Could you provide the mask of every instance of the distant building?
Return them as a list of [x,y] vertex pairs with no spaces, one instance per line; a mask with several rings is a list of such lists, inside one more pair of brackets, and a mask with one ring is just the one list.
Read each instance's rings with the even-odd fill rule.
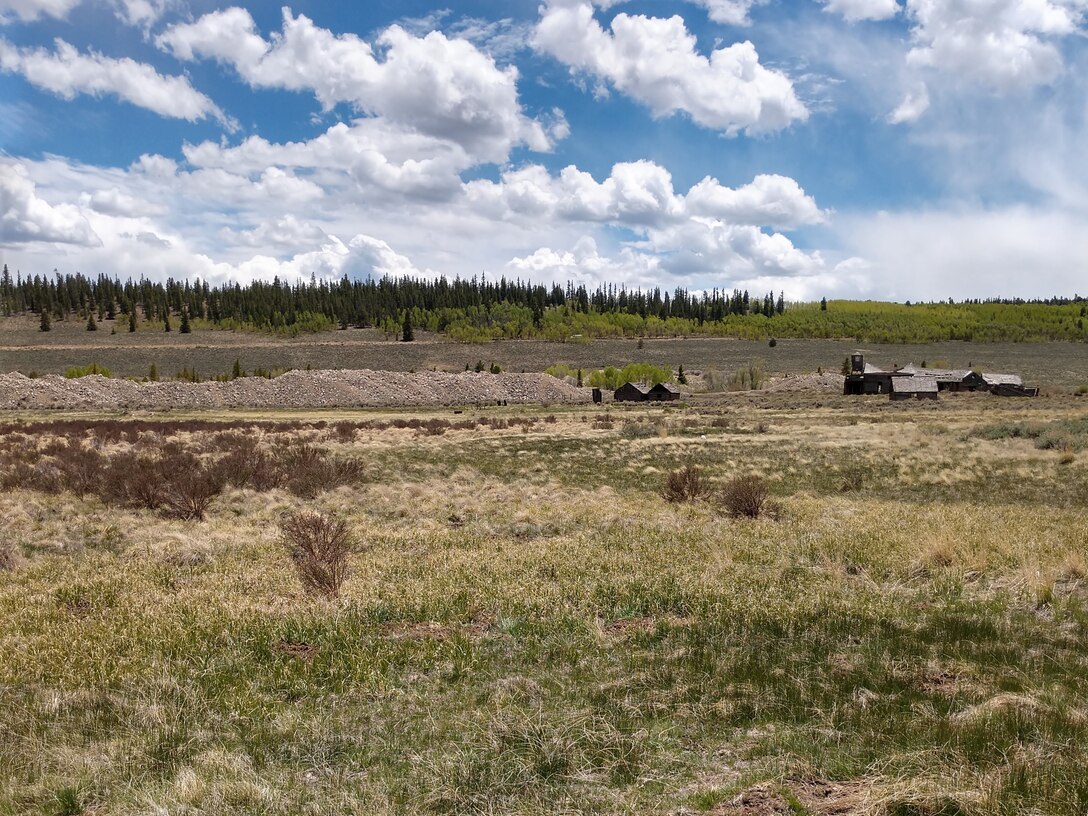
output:
[[936,377],[923,375],[896,376],[891,382],[890,400],[914,399],[938,399],[938,381]]
[[892,399],[918,398],[936,398],[938,392],[985,391],[1001,396],[1038,396],[1038,388],[1024,386],[1021,377],[1013,374],[980,373],[969,369],[941,369],[923,368],[910,364],[890,371],[886,371],[866,363],[861,352],[854,352],[850,358],[850,371],[844,377],[844,395],[889,394]]
[[619,387],[614,393],[614,401],[647,401],[650,388],[643,383],[636,383],[628,382]]
[[679,400],[681,393],[678,388],[668,383],[660,383],[650,388],[646,398],[651,401],[672,401]]

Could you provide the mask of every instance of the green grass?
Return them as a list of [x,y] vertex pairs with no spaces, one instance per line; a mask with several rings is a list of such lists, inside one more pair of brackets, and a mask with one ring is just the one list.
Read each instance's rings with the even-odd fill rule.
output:
[[[1081,768],[1088,759],[1088,540],[1072,483],[1085,478],[1083,463],[1059,469],[1055,452],[1026,446],[1002,457],[1010,441],[972,436],[972,429],[1010,421],[1016,409],[963,400],[933,417],[838,408],[630,411],[609,429],[594,429],[594,410],[567,410],[529,430],[479,427],[432,436],[397,428],[359,430],[348,443],[324,429],[300,427],[291,432],[368,461],[369,484],[336,487],[306,502],[284,491],[227,490],[201,522],[181,522],[72,496],[13,491],[0,498],[6,533],[18,553],[15,567],[0,576],[0,813],[297,812],[388,813],[655,813],[722,810],[754,791],[779,798],[795,813],[817,813],[812,785],[839,784],[857,800],[850,813],[1081,814],[1088,804]],[[357,557],[340,601],[305,596],[275,538],[280,513],[305,506],[340,513],[372,547]],[[738,472],[757,472],[772,483],[778,514],[754,521],[728,519],[712,501],[675,505],[659,496],[665,472],[688,462],[719,486]],[[1041,401],[1039,422],[1076,421],[1068,403]],[[175,436],[185,446],[199,446],[210,431],[191,426]],[[624,433],[626,422],[655,429],[653,435]],[[1027,472],[1040,486],[1015,489]]]

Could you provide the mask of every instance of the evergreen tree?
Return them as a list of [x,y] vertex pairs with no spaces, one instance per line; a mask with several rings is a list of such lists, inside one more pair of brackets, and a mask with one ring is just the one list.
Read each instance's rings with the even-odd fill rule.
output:
[[191,333],[188,308],[182,310],[181,322],[179,332],[186,334]]
[[158,381],[159,377],[156,364],[152,362],[149,369],[148,379],[151,381]]
[[577,387],[583,387],[583,373],[581,368],[578,368],[577,373]]
[[40,316],[40,325],[39,330],[42,332],[47,332],[51,330],[51,319],[49,311],[47,308],[42,308]]
[[164,332],[171,332],[172,328],[168,310],[164,315]]
[[232,370],[231,379],[237,379],[245,376],[245,373],[242,369],[240,363],[240,359],[236,358],[234,362]]
[[820,305],[821,311],[827,311],[827,302],[826,297],[822,297],[820,303]]
[[135,307],[129,313],[128,330],[131,334],[137,331],[137,317]]
[[86,326],[86,331],[97,331],[97,326],[94,315],[93,311],[88,311],[88,318]]
[[677,383],[682,385],[686,385],[688,381],[682,364],[678,367]]
[[403,342],[409,342],[414,340],[414,333],[410,318],[409,312],[405,310],[405,314],[402,329],[402,336],[401,338]]

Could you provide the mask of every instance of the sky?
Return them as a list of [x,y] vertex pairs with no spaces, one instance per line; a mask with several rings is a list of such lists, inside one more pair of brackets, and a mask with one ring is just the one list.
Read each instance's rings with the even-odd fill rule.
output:
[[784,292],[790,301],[826,298],[921,300],[1088,295],[1088,0],[495,0],[453,3],[394,0],[221,3],[214,0],[0,0],[0,261],[24,276],[53,273],[231,281],[444,275],[652,287]]

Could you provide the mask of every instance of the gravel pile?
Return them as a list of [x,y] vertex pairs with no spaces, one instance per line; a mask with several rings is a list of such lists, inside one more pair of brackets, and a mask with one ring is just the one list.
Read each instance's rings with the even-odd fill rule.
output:
[[776,392],[833,393],[842,394],[844,377],[838,373],[824,373],[822,374],[811,374],[789,375],[772,379],[762,390],[768,392]]
[[0,409],[52,408],[70,409],[261,408],[379,407],[398,406],[460,405],[503,402],[524,404],[589,402],[592,393],[545,374],[440,373],[436,372],[408,373],[365,370],[290,371],[274,379],[242,378],[227,382],[137,382],[94,375],[71,380],[54,375],[31,379],[17,372],[0,374]]

